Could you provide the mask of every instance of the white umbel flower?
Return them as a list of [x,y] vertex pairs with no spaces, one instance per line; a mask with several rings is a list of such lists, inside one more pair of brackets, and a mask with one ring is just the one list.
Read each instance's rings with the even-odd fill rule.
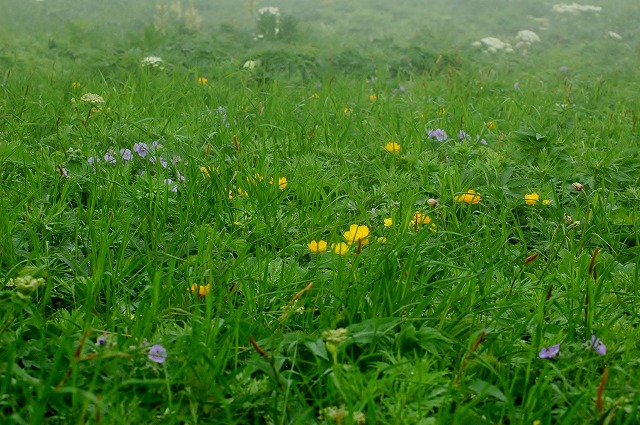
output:
[[562,3],[553,5],[553,11],[559,13],[570,13],[576,15],[582,12],[593,12],[597,13],[602,11],[602,7],[589,5],[583,5],[573,2],[575,3],[568,4]]
[[80,100],[83,102],[91,103],[93,105],[101,105],[105,103],[104,99],[99,95],[92,93],[86,93],[81,96]]
[[162,58],[157,56],[150,56],[143,58],[141,62],[142,66],[147,67],[158,68],[162,69],[163,68],[163,64],[164,62]]
[[518,32],[516,39],[524,44],[529,45],[541,41],[539,37],[535,32],[528,30],[523,30]]

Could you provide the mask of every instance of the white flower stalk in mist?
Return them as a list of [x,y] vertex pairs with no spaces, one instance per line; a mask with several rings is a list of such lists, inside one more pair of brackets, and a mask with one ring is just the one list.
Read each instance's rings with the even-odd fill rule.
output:
[[143,67],[157,68],[161,69],[165,68],[163,66],[164,62],[163,59],[157,56],[149,56],[142,59],[141,63]]

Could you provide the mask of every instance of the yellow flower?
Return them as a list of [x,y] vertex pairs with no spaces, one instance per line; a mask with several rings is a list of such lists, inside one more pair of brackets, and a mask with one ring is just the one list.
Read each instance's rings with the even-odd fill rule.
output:
[[344,113],[346,114],[350,114],[353,110],[353,109],[349,107],[345,107],[344,109]]
[[384,225],[385,227],[389,227],[393,225],[393,219],[391,218],[385,218],[384,221]]
[[330,245],[333,251],[333,252],[339,255],[345,255],[348,253],[349,249],[349,244],[348,246],[345,242],[341,242],[339,243]]
[[535,205],[538,201],[540,197],[539,196],[536,192],[534,192],[530,194],[525,194],[524,198],[525,202],[525,204],[530,205]]
[[533,425],[541,425],[541,421],[539,420],[534,420],[533,423]]
[[211,166],[207,167],[208,166],[202,166],[201,169],[204,174],[208,177],[211,178],[211,173],[213,172],[217,172],[219,171],[219,167],[215,167]]
[[478,204],[482,198],[481,197],[480,195],[476,193],[474,189],[469,189],[467,192],[460,195],[454,198],[456,202],[464,202],[468,204]]
[[369,99],[371,102],[375,102],[377,99],[377,95],[375,94],[371,94],[370,96],[369,94]]
[[377,240],[378,243],[382,244],[386,244],[387,242],[387,238],[385,237],[378,237]]
[[312,93],[311,98],[316,99],[320,98],[320,95],[317,93]]
[[[288,184],[287,178],[283,176],[278,179],[278,185],[280,189],[280,190],[284,190]],[[269,184],[273,184],[274,183],[274,179],[270,177]]]
[[413,225],[417,225],[415,224],[421,225],[425,225],[430,224],[432,220],[429,216],[425,214],[420,212],[416,212],[411,223]]
[[240,196],[249,197],[248,192],[244,191],[242,188],[238,188],[238,195]]
[[352,224],[349,230],[345,232],[343,236],[348,244],[359,243],[363,245],[367,244],[370,241],[366,238],[369,234],[369,228],[364,225]]
[[264,181],[264,177],[258,173],[256,172],[253,177],[249,176],[246,177],[246,181],[254,185],[258,184],[257,183],[257,181]]
[[547,199],[546,199],[542,201],[543,205],[547,206],[551,205],[551,200]]
[[205,77],[199,77],[197,81],[198,84],[202,85],[206,85],[208,83],[208,79]]
[[441,109],[436,110],[436,114],[440,116],[441,116],[445,114],[446,114],[446,110],[445,108],[441,108]]
[[80,88],[81,86],[82,85],[78,82],[72,82],[72,88]]
[[490,121],[486,123],[487,128],[489,128],[491,130],[495,130],[496,128],[496,126],[494,122],[492,121]]
[[307,244],[308,247],[311,252],[311,253],[316,254],[323,252],[327,250],[327,242],[323,240],[317,241],[316,243],[316,240],[312,240],[311,242]]
[[391,153],[395,154],[399,153],[400,149],[400,145],[398,143],[394,142],[390,142],[385,145],[385,150],[386,150]]
[[191,285],[191,292],[199,297],[204,297],[208,294],[210,293],[210,284],[204,285],[200,285],[196,283],[195,283]]

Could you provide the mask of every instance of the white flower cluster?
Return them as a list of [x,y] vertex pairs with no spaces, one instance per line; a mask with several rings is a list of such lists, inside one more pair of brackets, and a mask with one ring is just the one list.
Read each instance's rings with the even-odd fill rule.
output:
[[493,37],[486,37],[482,39],[473,43],[472,45],[477,47],[481,47],[485,53],[497,53],[498,51],[513,52],[512,46],[508,43],[504,42],[497,38]]
[[577,15],[582,12],[601,12],[603,7],[587,5],[583,5],[573,2],[575,3],[568,4],[562,3],[553,5],[553,11],[559,13],[569,13]]
[[521,43],[526,45],[530,45],[536,42],[540,42],[541,41],[539,37],[535,32],[528,30],[523,30],[518,32],[516,39]]
[[256,35],[256,39],[272,38],[278,36],[280,29],[280,10],[276,7],[262,7],[257,12],[257,16],[256,20],[258,24],[258,29],[260,33]]
[[101,105],[105,103],[104,99],[99,95],[92,93],[86,93],[81,96],[80,100],[83,102],[91,103],[93,105]]
[[259,9],[257,13],[258,13],[259,16],[264,16],[266,15],[278,17],[280,16],[280,12],[278,8],[276,7],[264,7]]
[[163,69],[163,64],[164,62],[162,58],[155,56],[149,56],[144,58],[143,58],[141,62],[142,66]]

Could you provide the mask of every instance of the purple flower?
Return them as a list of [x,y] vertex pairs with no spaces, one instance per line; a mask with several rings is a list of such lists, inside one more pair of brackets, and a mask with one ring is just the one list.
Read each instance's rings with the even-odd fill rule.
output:
[[601,338],[597,338],[595,334],[593,335],[592,335],[590,343],[588,343],[588,347],[592,349],[602,356],[606,355],[606,347],[600,339]]
[[132,153],[130,149],[122,149],[120,150],[120,154],[121,158],[125,161],[128,161],[132,159]]
[[155,164],[156,160],[160,163],[162,167],[166,169],[168,165],[168,162],[162,157],[156,157],[155,155],[149,158],[149,162],[152,164]]
[[69,173],[67,169],[61,166],[57,166],[59,167],[58,170],[61,177],[64,177],[69,178]]
[[106,335],[103,335],[97,338],[97,344],[100,346],[102,346],[106,344],[107,343],[107,339]]
[[481,140],[479,135],[477,135],[476,138],[476,140],[480,142],[480,143],[484,145],[488,145],[488,143],[483,137]]
[[97,157],[93,157],[93,156],[89,158],[88,157],[88,162],[90,165],[94,165],[96,163],[100,162],[100,158],[96,156]]
[[435,130],[431,130],[428,132],[428,136],[431,140],[432,139],[434,138],[440,142],[442,142],[448,139],[448,137],[445,131],[441,129],[437,129]]
[[164,363],[167,357],[167,351],[163,346],[159,344],[154,344],[150,349],[148,354],[148,358],[152,361],[160,364]]
[[153,141],[150,148],[151,150],[155,150],[160,147],[161,147],[160,143],[156,140],[157,141]]
[[460,141],[464,141],[466,139],[470,138],[469,134],[463,131],[465,130],[460,130],[458,136]]
[[141,157],[146,157],[148,153],[149,149],[149,147],[144,142],[140,142],[135,144],[134,143],[133,150]]
[[543,347],[538,356],[542,359],[550,359],[554,358],[559,354],[560,350],[560,344],[556,344],[549,347],[544,348]]
[[116,164],[116,158],[113,156],[111,151],[109,151],[104,155],[103,159],[104,157],[105,162],[112,164]]
[[170,190],[175,193],[178,189],[178,186],[174,184],[173,185],[174,181],[172,179],[168,178],[163,181],[165,185],[170,186]]

